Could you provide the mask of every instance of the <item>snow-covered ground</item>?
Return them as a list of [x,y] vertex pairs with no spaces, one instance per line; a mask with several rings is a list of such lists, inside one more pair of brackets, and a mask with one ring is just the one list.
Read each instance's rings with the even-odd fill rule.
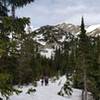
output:
[[63,77],[56,81],[57,82],[52,82],[50,81],[48,86],[41,86],[41,84],[39,80],[38,85],[35,89],[36,89],[36,92],[35,93],[27,94],[25,93],[27,92],[29,88],[35,88],[31,85],[27,86],[25,86],[22,88],[23,92],[22,93],[18,95],[14,95],[10,97],[10,100],[81,100],[81,90],[75,89],[73,89],[73,95],[69,97],[68,96],[64,97],[57,95],[58,91],[59,92],[65,81],[65,76],[63,76]]

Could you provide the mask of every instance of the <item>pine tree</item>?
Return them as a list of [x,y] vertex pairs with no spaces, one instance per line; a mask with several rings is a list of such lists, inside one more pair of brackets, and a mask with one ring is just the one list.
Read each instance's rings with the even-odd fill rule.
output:
[[62,64],[62,58],[61,60],[62,57],[61,50],[60,46],[58,49],[57,46],[55,52],[54,61],[55,71],[58,72],[60,71]]
[[89,89],[93,95],[93,98],[94,96],[95,100],[99,100],[100,98],[100,91],[99,93],[100,88],[99,83],[100,85],[100,37],[99,36],[97,37],[92,38],[93,41],[92,42],[93,46],[92,44],[92,65],[88,76],[90,81],[89,85]]
[[15,18],[15,12],[16,8],[19,8],[25,6],[30,3],[34,1],[35,0],[7,0],[9,5],[11,6],[12,17]]
[[85,61],[85,56],[87,52],[85,50],[88,48],[84,46],[86,46],[86,41],[87,43],[86,39],[87,41],[87,37],[85,33],[86,33],[84,23],[84,19],[82,17],[81,29],[81,33],[79,37],[80,37],[80,47],[81,51],[82,55],[81,53],[83,61],[82,63],[83,71],[83,76],[84,80],[83,78],[84,84],[84,89],[85,95],[84,96],[84,100],[87,100],[87,71]]
[[[77,66],[79,66],[78,70],[79,69],[83,72],[78,74],[80,74],[80,77],[82,73],[83,79],[83,84],[84,96],[83,100],[87,100],[87,90],[88,92],[87,87],[87,79],[88,81],[87,72],[88,74],[87,70],[90,66],[90,62],[91,58],[90,60],[91,56],[90,58],[91,44],[89,38],[86,34],[85,25],[84,24],[84,20],[82,16],[81,29],[81,34],[80,32],[79,37],[78,52],[78,56],[77,61],[78,59],[77,63],[78,62]],[[81,78],[80,79],[81,81]]]
[[5,6],[1,0],[0,3],[0,20],[2,16],[7,16],[8,10]]
[[73,91],[72,88],[72,78],[67,76],[66,77],[66,81],[62,88],[61,89],[58,93],[58,95],[63,96],[68,95],[66,96],[71,96]]

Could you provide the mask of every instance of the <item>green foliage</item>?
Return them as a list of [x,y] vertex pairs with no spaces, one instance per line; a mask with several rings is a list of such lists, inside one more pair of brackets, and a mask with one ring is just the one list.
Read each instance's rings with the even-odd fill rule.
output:
[[[76,51],[77,51],[76,54],[76,63],[75,72],[73,76],[74,82],[73,80],[74,84],[73,84],[75,88],[86,89],[92,93],[93,97],[97,100],[99,100],[100,97],[99,96],[100,93],[98,91],[99,85],[96,84],[98,84],[98,80],[100,80],[100,66],[98,62],[99,56],[100,58],[100,53],[98,51],[98,47],[100,50],[100,46],[96,44],[98,44],[98,41],[100,39],[97,37],[91,37],[87,36],[85,31],[84,28],[84,24],[82,19],[81,32],[81,34],[79,36],[78,45]],[[95,39],[96,38],[98,38],[99,39]]]
[[64,95],[61,90],[60,92],[59,90],[58,95],[63,96],[64,96]]
[[[59,47],[57,47],[55,51],[55,55],[50,58],[52,59],[49,59],[40,55],[38,48],[39,46],[33,39],[36,34],[35,32],[30,32],[26,33],[25,30],[26,25],[29,25],[30,21],[29,22],[29,18],[17,18],[13,19],[12,17],[3,17],[2,19],[2,23],[0,23],[0,90],[2,94],[3,95],[7,97],[13,93],[14,91],[18,94],[22,91],[18,91],[13,88],[13,85],[17,85],[26,84],[32,83],[36,85],[36,81],[40,79],[42,75],[46,74],[51,77],[54,76],[58,76],[66,74],[67,76],[67,80],[63,87],[63,92],[61,91],[57,94],[65,96],[65,94],[70,95],[72,94],[72,87],[70,83],[73,81],[73,86],[82,89],[84,88],[84,79],[83,81],[84,71],[85,71],[86,76],[87,90],[91,92],[96,100],[100,100],[100,91],[99,93],[100,88],[99,83],[100,85],[100,37],[90,37],[85,34],[84,24],[82,20],[81,30],[81,34],[76,38],[68,33],[68,37],[66,32],[66,39],[70,39],[70,41],[66,41],[62,43]],[[53,28],[51,27],[50,26],[48,31],[44,33],[46,38],[46,40],[54,41],[54,39],[57,43],[53,34],[53,30],[51,35],[51,31],[49,30]],[[72,80],[68,79],[70,75],[74,79]],[[31,88],[28,93],[30,94],[30,92],[35,91]],[[9,37],[10,34],[12,38]],[[43,30],[44,32],[44,27]]]
[[28,26],[30,22],[29,19],[30,18],[24,18],[26,17],[22,18],[17,18],[13,19],[12,17],[4,17],[2,20],[3,25],[4,29],[4,32],[8,32],[6,33],[11,32],[9,34],[12,32],[17,32],[15,33],[20,34],[26,31],[24,31],[24,30],[27,24]]
[[[1,0],[0,3],[3,3],[4,5],[4,7],[8,7],[8,9],[10,5],[11,9],[12,17],[15,18],[15,12],[16,8],[18,8],[28,5],[26,4],[31,4],[29,3],[34,2],[34,0]],[[0,8],[0,10],[1,10],[1,9]],[[5,13],[4,12],[4,14],[5,14]]]
[[0,1],[0,17],[3,16],[1,17],[6,16],[7,16],[8,10],[4,5],[3,2]]
[[0,73],[0,89],[1,95],[7,98],[10,98],[8,97],[14,93],[12,92],[16,92],[17,90],[13,88],[12,83],[12,76],[8,74],[4,73]]
[[27,94],[35,93],[36,91],[36,89],[30,88],[29,90],[28,88]]
[[[97,84],[100,84],[100,52],[100,37],[91,37],[86,35],[85,27],[84,25],[84,21],[82,17],[81,30],[81,32],[78,37],[79,38],[71,37],[71,41],[69,41],[65,42],[63,48],[58,49],[55,54],[54,61],[55,63],[60,65],[59,69],[60,71],[60,73],[66,73],[67,76],[71,75],[73,79],[73,87],[76,88],[82,89],[86,91],[90,91],[95,99],[98,100],[100,99],[100,94],[99,89],[100,91],[100,86]],[[64,83],[65,89],[66,89],[72,89],[67,86],[70,86],[68,82],[67,81],[65,85]],[[65,96],[64,95],[64,89],[63,92],[61,91],[57,94]],[[67,94],[69,93],[65,90],[65,93]],[[57,61],[56,59],[62,59]],[[61,52],[59,53],[58,51],[59,51]],[[70,93],[69,94],[70,96]]]
[[34,1],[35,0],[7,0],[9,4],[9,5],[13,5],[17,7],[21,7],[25,6],[30,3]]
[[69,76],[69,78],[67,78],[65,84],[64,85],[58,93],[58,95],[63,96],[68,95],[66,96],[71,96],[73,91],[72,88],[72,82],[71,84],[72,80]]
[[69,80],[68,79],[64,85],[63,90],[64,88],[65,94],[67,94],[68,96],[72,95],[72,91],[73,93],[72,89],[71,84]]

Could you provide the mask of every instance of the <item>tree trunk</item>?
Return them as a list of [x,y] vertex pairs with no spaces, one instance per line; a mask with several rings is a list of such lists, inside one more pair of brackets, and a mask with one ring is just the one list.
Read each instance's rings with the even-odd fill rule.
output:
[[11,9],[12,13],[11,11],[12,14],[12,17],[15,18],[15,5],[13,3]]
[[86,68],[84,68],[84,100],[87,100],[87,77],[86,72]]
[[7,7],[6,0],[4,0],[4,6]]
[[82,90],[82,100],[84,100],[84,90]]

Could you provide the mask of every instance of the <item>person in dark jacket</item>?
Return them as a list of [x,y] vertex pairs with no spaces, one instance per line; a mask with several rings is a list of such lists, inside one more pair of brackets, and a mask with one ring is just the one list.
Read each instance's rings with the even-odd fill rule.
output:
[[45,76],[45,86],[49,85],[48,84],[48,76]]
[[41,82],[42,87],[44,83],[44,77],[42,75]]

